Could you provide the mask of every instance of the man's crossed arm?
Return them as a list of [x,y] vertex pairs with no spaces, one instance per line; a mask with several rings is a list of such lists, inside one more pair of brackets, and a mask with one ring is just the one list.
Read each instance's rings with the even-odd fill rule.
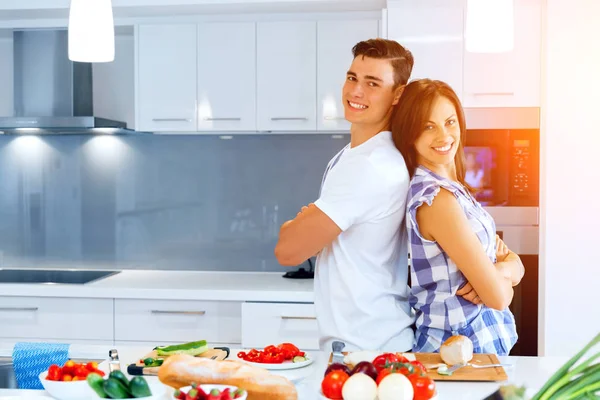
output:
[[298,265],[319,252],[326,246],[330,244],[342,231],[333,220],[311,202],[307,207],[303,207],[295,218],[284,223],[280,228],[279,239],[275,248],[275,256],[280,264],[286,266],[294,266]]

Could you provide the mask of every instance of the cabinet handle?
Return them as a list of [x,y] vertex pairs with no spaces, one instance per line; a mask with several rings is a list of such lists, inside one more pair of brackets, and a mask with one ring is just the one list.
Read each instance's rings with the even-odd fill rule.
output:
[[311,317],[293,316],[281,316],[281,319],[284,320],[316,320],[316,317]]
[[206,311],[181,311],[161,310],[151,310],[152,315],[153,314],[167,314],[188,315],[196,315],[201,316],[206,314]]
[[274,121],[305,121],[309,119],[306,117],[272,117],[271,120]]
[[157,122],[189,122],[193,121],[191,119],[181,118],[153,118],[152,121]]
[[325,116],[324,119],[327,120],[345,120],[345,117],[333,116]]
[[241,121],[241,118],[239,117],[225,117],[217,118],[205,117],[204,120],[207,121]]
[[29,311],[33,312],[38,311],[38,307],[2,307],[1,306],[0,311]]
[[512,92],[476,92],[478,93],[473,93],[473,95],[478,96],[491,96],[495,95],[500,96],[512,96],[516,93]]

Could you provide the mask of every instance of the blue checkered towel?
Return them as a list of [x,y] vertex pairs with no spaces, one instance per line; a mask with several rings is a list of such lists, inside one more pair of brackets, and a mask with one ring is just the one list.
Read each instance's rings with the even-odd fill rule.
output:
[[14,345],[12,357],[15,374],[17,381],[18,389],[44,389],[39,379],[39,374],[48,369],[50,365],[55,364],[62,366],[68,361],[69,351],[70,344],[50,343],[37,343],[21,342]]

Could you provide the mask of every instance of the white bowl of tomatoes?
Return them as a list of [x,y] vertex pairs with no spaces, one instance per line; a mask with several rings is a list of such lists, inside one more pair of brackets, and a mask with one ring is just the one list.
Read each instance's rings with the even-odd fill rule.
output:
[[50,366],[48,370],[41,373],[39,376],[40,381],[45,390],[53,397],[60,400],[71,400],[89,398],[94,398],[94,392],[86,380],[87,376],[93,372],[102,376],[106,375],[103,371],[99,370],[97,362],[83,363],[79,363],[69,360],[62,367],[55,364]]
[[431,400],[436,399],[436,389],[435,382],[427,376],[427,372],[423,364],[417,361],[411,361],[395,353],[385,353],[378,356],[370,362],[366,361],[359,362],[351,370],[346,364],[331,364],[327,369],[321,384],[322,395],[325,399],[338,400]]

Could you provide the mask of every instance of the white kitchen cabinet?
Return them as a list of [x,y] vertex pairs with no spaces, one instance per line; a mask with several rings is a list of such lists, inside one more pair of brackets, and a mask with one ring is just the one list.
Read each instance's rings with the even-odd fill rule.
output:
[[136,62],[136,129],[142,131],[171,131],[175,132],[196,131],[197,125],[196,104],[197,86],[196,82],[197,76],[197,24],[177,24],[175,25],[139,25],[136,29],[136,49],[137,53]]
[[462,2],[445,0],[422,2],[399,2],[389,7],[387,13],[388,17],[387,26],[388,38],[397,41],[412,52],[414,59],[414,65],[410,80],[426,78],[444,81],[450,85],[458,95],[462,98],[463,80],[463,31],[464,19]]
[[230,23],[203,23],[198,26],[198,60],[197,64],[198,78],[198,131],[256,131],[256,24],[252,22],[232,22]]
[[257,22],[257,123],[259,131],[316,131],[316,21],[281,21],[279,22]]
[[339,21],[319,21],[317,27],[317,129],[321,131],[340,130],[346,131],[350,129],[350,123],[345,120],[342,99],[342,88],[345,81],[346,75],[352,61],[352,47],[360,41],[378,37],[378,20],[341,20]]
[[241,343],[241,302],[213,301],[146,300],[115,299],[115,341],[162,342],[177,343],[202,340],[212,343]]
[[294,303],[259,303],[247,302],[242,304],[242,347],[247,348],[263,348],[269,345],[275,345],[285,342],[290,342],[304,350],[319,350],[319,335],[314,304]]
[[113,341],[113,299],[67,298],[25,297],[10,297],[0,297],[0,339],[14,338],[25,339],[32,339],[73,342],[79,340]]
[[514,11],[515,23],[515,38],[513,51],[504,53],[493,54],[475,53],[464,51],[464,85],[463,102],[465,107],[540,107],[541,63],[541,6],[537,0],[515,1]]

